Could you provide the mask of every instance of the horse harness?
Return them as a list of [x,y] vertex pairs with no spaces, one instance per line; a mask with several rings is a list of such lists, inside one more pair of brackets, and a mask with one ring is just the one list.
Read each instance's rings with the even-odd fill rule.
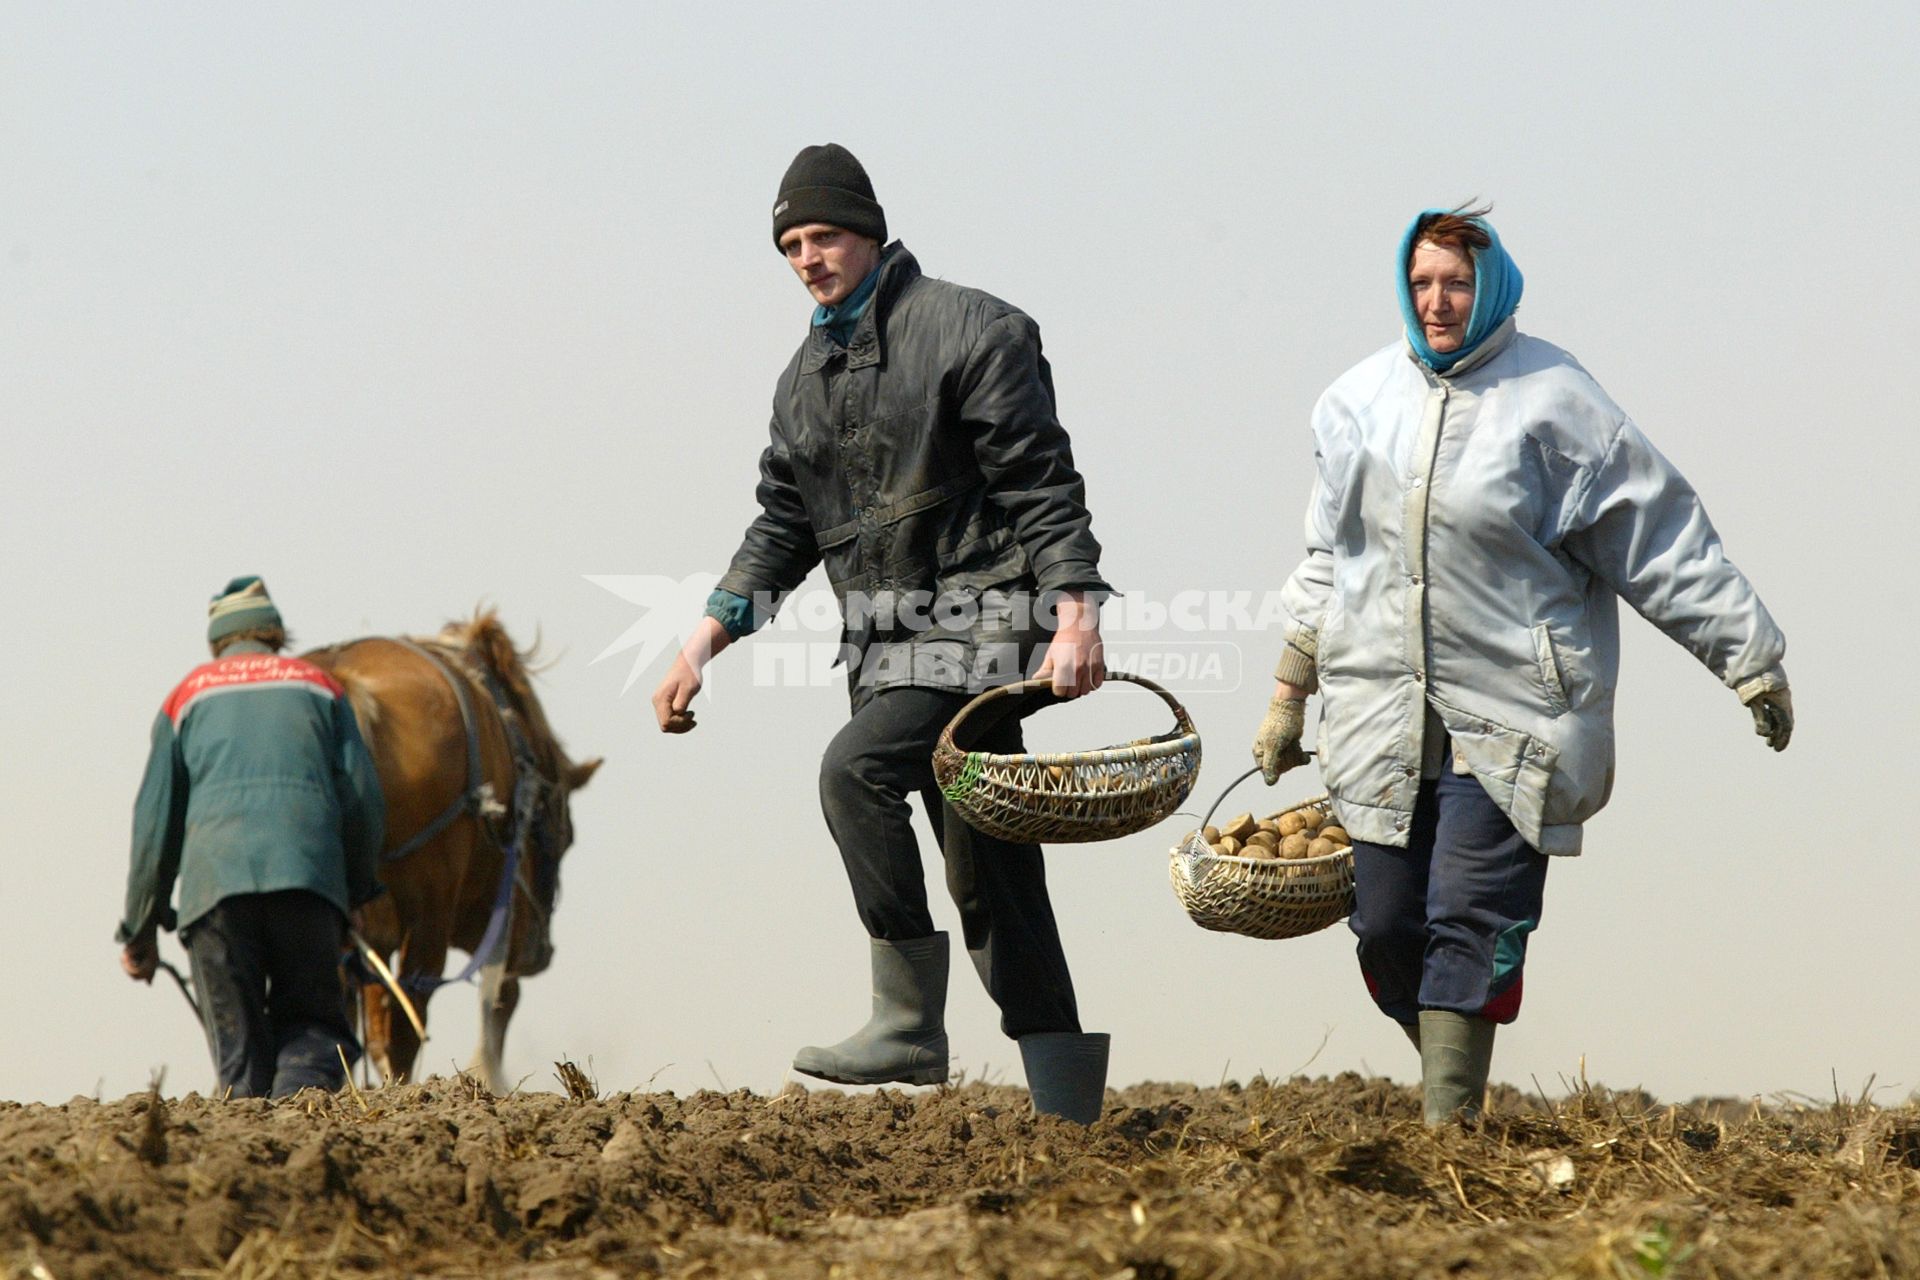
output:
[[[408,973],[400,983],[416,995],[430,994],[440,986],[471,981],[486,965],[503,960],[516,897],[524,893],[541,929],[546,929],[548,913],[528,876],[522,854],[530,837],[541,846],[542,793],[556,785],[541,773],[517,714],[492,671],[480,663],[479,673],[507,734],[514,762],[515,782],[510,806],[500,806],[491,782],[482,778],[479,734],[467,683],[440,653],[412,640],[396,636],[392,640],[433,664],[454,692],[464,731],[467,760],[466,789],[423,829],[399,847],[382,855],[385,862],[397,862],[420,850],[462,816],[470,815],[491,835],[490,819],[511,815],[511,836],[503,843],[494,837],[502,856],[502,872],[484,933],[462,970],[452,977]],[[542,865],[537,872],[544,881],[555,869]]]

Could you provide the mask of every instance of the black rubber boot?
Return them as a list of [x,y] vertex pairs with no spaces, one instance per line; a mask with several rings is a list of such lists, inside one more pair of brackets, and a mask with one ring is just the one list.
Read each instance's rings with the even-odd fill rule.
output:
[[1419,1023],[1425,1124],[1432,1126],[1477,1119],[1481,1112],[1489,1074],[1496,1024],[1485,1019],[1441,1010],[1420,1010]]
[[1082,1124],[1090,1124],[1102,1114],[1110,1047],[1109,1033],[1033,1033],[1018,1040],[1035,1112],[1058,1116]]
[[838,1083],[862,1085],[893,1083],[928,1085],[944,1083],[948,1077],[948,1040],[943,1023],[949,964],[948,934],[939,931],[927,937],[900,942],[871,939],[872,1015],[867,1024],[847,1039],[828,1047],[807,1046],[799,1051],[792,1065],[797,1072]]

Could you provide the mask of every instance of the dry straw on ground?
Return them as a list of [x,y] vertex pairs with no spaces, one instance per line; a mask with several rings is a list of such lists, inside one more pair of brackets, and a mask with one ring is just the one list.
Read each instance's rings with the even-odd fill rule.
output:
[[267,1104],[137,1095],[117,1102],[0,1108],[0,1277],[469,1277],[1008,1277],[1196,1278],[1345,1276],[1920,1277],[1920,1108],[1862,1103],[1667,1106],[1583,1086],[1552,1105],[1502,1089],[1477,1131],[1423,1129],[1412,1089],[1358,1076],[1204,1088],[1142,1084],[1110,1094],[1106,1117],[1088,1130],[1032,1115],[1021,1090],[975,1085],[917,1093],[625,1094],[601,1098],[584,1073],[558,1066],[567,1093],[494,1098],[467,1078]]

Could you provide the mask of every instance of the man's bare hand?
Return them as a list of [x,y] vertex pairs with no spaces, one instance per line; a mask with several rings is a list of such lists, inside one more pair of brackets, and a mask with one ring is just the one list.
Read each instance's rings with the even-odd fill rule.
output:
[[690,704],[703,686],[701,673],[708,661],[733,643],[724,626],[712,616],[703,616],[675,659],[672,667],[656,689],[651,700],[661,732],[677,734],[690,732],[697,725]]
[[690,708],[693,699],[703,687],[701,677],[688,663],[684,657],[680,655],[654,692],[652,702],[660,728],[663,732],[676,734],[688,732],[696,727],[695,717]]
[[136,937],[124,945],[121,957],[121,968],[131,979],[150,984],[157,970],[159,957],[156,937],[151,930]]
[[1035,675],[1035,679],[1051,677],[1053,694],[1062,698],[1074,698],[1098,688],[1105,680],[1104,648],[1099,629],[1099,607],[1085,600],[1084,592],[1063,592],[1057,605],[1057,623],[1054,636]]

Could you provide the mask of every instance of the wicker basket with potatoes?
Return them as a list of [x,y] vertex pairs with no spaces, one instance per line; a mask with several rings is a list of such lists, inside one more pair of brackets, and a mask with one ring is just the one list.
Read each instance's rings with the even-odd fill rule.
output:
[[[1226,797],[1224,792],[1196,830],[1190,832],[1170,854],[1170,880],[1183,909],[1202,928],[1265,939],[1295,937],[1318,931],[1349,915],[1353,905],[1353,868],[1350,838],[1337,822],[1324,795],[1264,817],[1244,812],[1217,826],[1210,820]],[[1236,779],[1228,792],[1260,771],[1256,768]]]

